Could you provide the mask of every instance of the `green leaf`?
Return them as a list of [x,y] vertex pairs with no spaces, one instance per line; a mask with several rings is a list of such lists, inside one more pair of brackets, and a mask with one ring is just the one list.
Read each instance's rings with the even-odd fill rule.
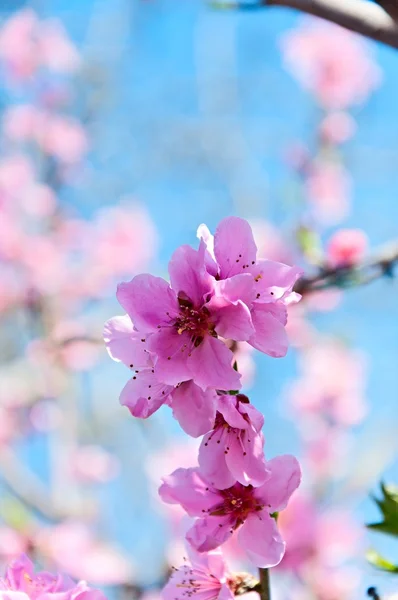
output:
[[391,573],[398,574],[398,566],[391,563],[380,555],[377,551],[371,549],[366,552],[366,557],[369,563],[381,570]]
[[303,254],[309,261],[313,263],[318,264],[322,262],[323,256],[322,245],[321,240],[319,234],[315,231],[307,227],[301,226],[296,232],[296,237],[298,245],[300,249]]
[[372,497],[379,508],[383,518],[380,522],[372,523],[367,525],[368,528],[374,530],[393,536],[398,536],[398,487],[381,483],[382,498]]

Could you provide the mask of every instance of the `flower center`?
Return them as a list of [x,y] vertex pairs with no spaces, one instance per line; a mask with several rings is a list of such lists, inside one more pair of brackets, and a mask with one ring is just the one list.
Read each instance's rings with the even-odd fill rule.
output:
[[211,322],[210,318],[210,314],[208,310],[205,306],[198,309],[194,307],[192,301],[186,296],[184,292],[179,292],[178,296],[178,300],[180,308],[180,314],[174,324],[180,336],[184,331],[190,335],[195,347],[199,346],[206,334],[215,335],[214,326]]
[[231,487],[225,490],[219,492],[223,499],[222,503],[218,505],[215,509],[210,512],[210,516],[222,516],[229,515],[233,516],[236,521],[235,528],[242,524],[250,513],[259,511],[263,509],[263,505],[259,501],[254,495],[254,489],[252,485],[244,486],[238,482]]

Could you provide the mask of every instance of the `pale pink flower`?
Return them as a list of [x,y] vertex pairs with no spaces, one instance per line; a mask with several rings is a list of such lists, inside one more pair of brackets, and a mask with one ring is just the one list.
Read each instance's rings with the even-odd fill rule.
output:
[[342,266],[350,267],[356,265],[363,259],[368,247],[368,238],[364,231],[357,229],[340,229],[332,235],[327,245],[327,260],[330,265],[335,267]]
[[263,415],[251,404],[246,396],[240,394],[236,395],[221,395],[217,397],[216,403],[217,413],[213,429],[205,435],[200,446],[198,460],[201,472],[210,483],[219,489],[223,489],[233,486],[236,481],[244,485],[260,486],[269,476],[269,472],[264,456],[264,438],[261,432],[264,421]]
[[96,539],[88,527],[83,523],[71,521],[66,521],[61,524],[49,529],[41,530],[35,540],[41,553],[53,562],[59,568],[73,577],[85,579],[97,585],[118,585],[131,581],[132,567],[125,557],[117,550],[111,546]]
[[301,369],[302,375],[290,388],[290,397],[293,407],[302,415],[318,415],[339,424],[352,425],[360,422],[366,413],[366,405],[364,396],[365,362],[363,356],[337,341],[329,342],[325,341],[314,345],[306,349],[301,355]]
[[54,575],[48,572],[44,572],[34,573],[34,568],[33,564],[26,555],[22,555],[16,559],[9,565],[3,578],[0,578],[0,596],[1,600],[46,600],[62,598],[64,600],[77,600],[81,598],[85,600],[105,600],[104,595],[98,590],[89,588],[85,582],[76,583],[68,577],[58,574]]
[[71,457],[71,469],[73,474],[78,481],[89,483],[105,483],[116,477],[119,471],[119,464],[117,458],[98,445],[88,445],[78,447]]
[[32,9],[25,9],[12,15],[3,25],[0,30],[0,58],[5,64],[8,72],[11,78],[17,80],[29,79],[36,71],[38,64],[38,57],[36,51],[34,36],[35,31],[38,25],[38,18]]
[[37,137],[38,133],[46,127],[48,114],[31,104],[17,104],[7,108],[3,116],[3,130],[5,135],[11,140],[18,142],[24,142]]
[[39,57],[42,65],[55,72],[66,73],[70,73],[76,71],[81,63],[79,54],[76,47],[69,38],[61,22],[57,20],[54,19],[41,22],[37,40]]
[[327,114],[320,124],[319,129],[321,140],[329,144],[335,145],[344,143],[351,139],[355,133],[357,128],[356,123],[352,116],[345,112],[341,111],[338,111]]
[[305,189],[307,197],[315,217],[322,225],[335,225],[348,216],[350,210],[351,190],[351,179],[349,174],[341,164],[328,161],[318,160],[311,163],[311,169],[305,181]]
[[169,580],[162,592],[162,598],[165,600],[183,600],[190,598],[194,595],[199,600],[233,600],[234,596],[233,589],[233,579],[227,570],[222,554],[220,550],[200,554],[192,548],[188,548],[189,561],[173,571]]
[[28,550],[29,542],[27,536],[5,525],[0,526],[0,562],[9,562],[15,559],[20,555],[24,553]]
[[196,551],[205,552],[217,548],[229,539],[236,529],[238,531],[238,541],[252,562],[258,567],[270,567],[279,563],[285,551],[285,544],[280,535],[274,519],[270,515],[285,508],[291,495],[298,486],[301,478],[300,468],[296,459],[291,456],[281,456],[271,460],[267,464],[270,474],[266,482],[257,488],[236,483],[228,489],[220,490],[213,487],[200,473],[197,468],[179,469],[164,479],[159,491],[162,501],[174,504],[180,504],[189,515],[197,518],[194,524],[187,533],[186,538]]
[[72,164],[80,162],[84,157],[88,151],[88,140],[86,132],[80,122],[70,117],[53,116],[48,119],[46,127],[44,131],[38,131],[36,135],[39,145],[49,154],[53,155],[61,161],[68,164]]
[[374,61],[369,47],[360,36],[352,33],[343,28],[325,21],[307,17],[303,19],[300,26],[290,31],[284,36],[282,43],[285,65],[305,88],[314,94],[320,104],[329,110],[336,110],[345,109],[355,105],[364,103],[372,92],[379,86],[381,77],[380,70]]
[[293,251],[287,240],[282,235],[280,230],[271,223],[263,219],[258,218],[250,221],[259,256],[264,257],[268,260],[284,263],[288,265],[294,265],[294,260]]

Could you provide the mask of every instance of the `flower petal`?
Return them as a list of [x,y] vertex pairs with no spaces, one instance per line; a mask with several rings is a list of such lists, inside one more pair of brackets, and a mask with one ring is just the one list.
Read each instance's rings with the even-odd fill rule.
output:
[[109,354],[114,360],[123,362],[127,366],[131,368],[141,368],[147,366],[150,362],[150,356],[145,344],[140,340],[144,339],[141,334],[134,330],[133,324],[129,316],[117,316],[110,319],[104,324],[103,335],[105,344]]
[[220,430],[213,431],[204,436],[199,448],[198,461],[201,471],[207,480],[215,487],[220,490],[227,489],[236,483],[236,479],[231,473],[226,462],[226,454],[225,454],[227,430],[223,428]]
[[192,349],[191,355],[188,359],[188,366],[190,370],[192,379],[203,389],[210,387],[217,389],[230,390],[235,390],[240,389],[240,374],[235,371],[232,366],[233,353],[228,349],[222,341],[211,336],[206,336],[198,347]]
[[278,319],[274,317],[268,309],[269,304],[261,304],[255,303],[255,307],[252,311],[252,319],[255,330],[255,334],[247,342],[257,349],[273,357],[282,357],[286,355],[288,347],[288,338],[283,324]]
[[217,403],[217,409],[222,415],[227,423],[232,427],[240,429],[246,429],[251,425],[245,419],[242,415],[240,411],[244,406],[239,400],[236,396],[226,395],[218,396]]
[[262,434],[248,429],[241,432],[239,436],[231,436],[228,452],[225,457],[226,463],[231,473],[235,479],[245,486],[250,484],[256,487],[264,483],[270,476],[270,471],[265,460],[264,453],[264,439]]
[[217,395],[215,391],[211,389],[204,391],[191,381],[186,383],[183,383],[172,392],[172,397],[171,406],[173,410],[173,415],[178,421],[183,430],[189,435],[196,437],[203,435],[213,428],[216,414],[216,405]]
[[202,477],[197,468],[191,468],[187,469],[179,468],[168,476],[163,478],[163,482],[159,489],[159,495],[164,502],[171,504],[180,504],[189,516],[200,516],[211,508],[220,501],[220,497],[214,489],[210,488],[208,482]]
[[234,275],[244,272],[244,269],[252,265],[256,260],[257,249],[249,223],[243,219],[236,217],[227,217],[221,221],[217,228],[214,238],[214,250],[215,256],[220,268],[220,278],[225,279]]
[[286,293],[291,292],[295,282],[303,275],[303,270],[296,266],[291,266],[278,262],[267,260],[259,260],[256,265],[249,268],[250,272],[255,277],[255,283],[254,285],[257,297],[257,301],[262,302],[271,302],[282,298]]
[[146,332],[156,331],[158,326],[164,324],[170,324],[170,320],[177,317],[179,313],[179,308],[176,295],[169,285],[164,279],[147,274],[142,274],[135,277],[129,282],[119,284],[117,291],[117,299],[131,318],[134,324],[139,331]]
[[200,552],[203,552],[215,549],[228,540],[232,535],[233,531],[232,529],[233,523],[229,516],[220,517],[211,516],[197,519],[192,527],[187,531],[186,538],[193,547]]
[[173,388],[158,381],[153,369],[144,369],[132,377],[123,389],[120,396],[120,403],[128,408],[133,416],[141,418],[147,418],[151,415],[163,405]]
[[182,292],[192,301],[195,307],[201,307],[204,301],[204,297],[211,292],[211,277],[207,272],[205,266],[205,247],[203,244],[198,252],[188,245],[183,245],[174,252],[169,263],[169,270],[171,286],[177,295]]
[[161,380],[170,385],[176,385],[181,382],[191,380],[191,375],[187,362],[192,343],[188,335],[185,331],[180,335],[176,329],[171,327],[164,327],[149,336],[147,342],[148,348],[156,357],[156,365],[157,375]]
[[260,487],[255,490],[255,495],[265,504],[269,507],[269,512],[274,512],[283,510],[286,506],[292,494],[298,487],[301,481],[301,471],[299,463],[295,457],[290,455],[283,455],[274,458],[266,463],[271,472],[269,479]]
[[281,537],[274,519],[269,516],[265,510],[257,513],[252,513],[247,519],[238,532],[238,541],[241,546],[246,552],[249,558],[254,565],[260,568],[267,568],[275,566],[282,560],[285,550],[285,543]]
[[209,305],[209,309],[215,321],[215,328],[218,334],[227,339],[232,339],[236,341],[246,341],[255,333],[249,308],[243,302],[239,301],[235,304],[229,303],[222,306],[217,306],[217,300],[214,296]]

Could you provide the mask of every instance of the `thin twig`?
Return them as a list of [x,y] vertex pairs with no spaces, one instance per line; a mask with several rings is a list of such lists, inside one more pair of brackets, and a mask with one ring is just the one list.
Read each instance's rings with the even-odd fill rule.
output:
[[397,0],[375,0],[395,21],[398,21],[398,5]]
[[[381,0],[376,4],[367,0],[259,0],[253,4],[240,1],[230,3],[217,0],[213,0],[212,5],[216,7],[229,8],[235,8],[243,10],[253,10],[276,6],[294,9],[314,16],[319,17],[394,48],[398,48],[398,24],[395,20],[397,12],[391,8],[396,0]],[[385,9],[390,6],[389,11]]]
[[383,248],[361,265],[329,267],[322,268],[315,274],[311,276],[305,276],[298,280],[295,287],[295,291],[303,295],[314,292],[331,288],[342,288],[355,287],[367,284],[383,276],[393,277],[393,271],[395,266],[398,261],[398,242],[392,242]]
[[260,596],[261,600],[271,600],[270,587],[269,569],[261,568],[259,569],[260,585]]

